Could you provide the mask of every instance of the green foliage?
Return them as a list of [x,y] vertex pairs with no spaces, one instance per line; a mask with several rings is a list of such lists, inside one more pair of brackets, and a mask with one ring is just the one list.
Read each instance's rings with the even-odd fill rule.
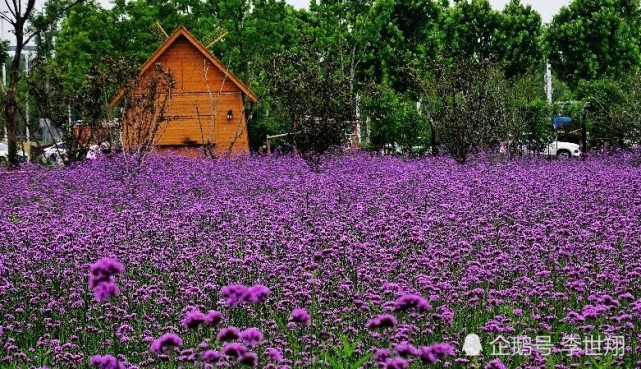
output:
[[455,61],[454,65],[442,65],[436,71],[425,99],[429,116],[434,120],[439,141],[453,158],[461,163],[465,163],[470,154],[497,145],[500,139],[504,139],[507,134],[506,130],[511,120],[510,107],[505,98],[508,93],[507,81],[503,77],[497,65],[486,60],[478,62],[464,57]]
[[54,39],[58,36],[60,16],[69,8],[73,0],[48,0],[43,4],[43,8],[39,11],[37,10],[32,13],[29,18],[28,30],[33,34],[33,40],[35,44],[37,54],[42,58],[51,58],[54,48]]
[[520,0],[511,0],[506,6],[501,14],[501,19],[496,37],[499,47],[498,53],[505,74],[508,78],[525,75],[534,67],[542,65],[543,55],[543,51],[541,46],[542,28],[542,20],[540,15],[532,9],[531,5],[524,6]]
[[[504,98],[506,100],[508,113],[509,117],[506,121],[507,125],[504,129],[508,137],[512,142],[521,145],[525,144],[536,149],[541,149],[548,143],[553,140],[553,133],[551,118],[553,114],[552,106],[546,101],[543,93],[543,89],[540,85],[541,78],[539,73],[535,70],[509,80]],[[518,153],[513,150],[512,154]]]
[[295,51],[298,47],[301,35],[300,29],[302,22],[294,9],[283,0],[257,0],[252,3],[254,9],[247,16],[242,28],[240,44],[241,42],[244,54],[242,58],[233,60],[232,54],[226,52],[230,45],[230,40],[227,38],[217,45],[220,51],[230,63],[230,68],[246,82],[252,84],[252,88],[262,97],[269,97],[261,91],[264,87],[266,78],[263,66],[265,60],[271,60],[275,54],[288,50]]
[[288,131],[290,127],[286,122],[288,121],[286,115],[283,114],[282,110],[277,109],[273,110],[268,109],[272,102],[262,102],[255,107],[255,108],[252,120],[248,123],[249,143],[251,150],[257,152],[264,150],[265,140],[267,135],[272,135],[281,134]]
[[67,154],[64,158],[64,163],[69,163],[82,160],[86,157],[90,145],[94,144],[94,131],[90,130],[88,137],[82,138],[74,131],[75,123],[70,121],[69,112],[71,108],[81,113],[84,119],[84,124],[90,127],[101,127],[102,123],[111,120],[114,116],[110,103],[120,87],[124,85],[134,74],[136,70],[128,60],[104,57],[98,63],[94,64],[80,80],[80,84],[73,92],[66,89],[65,70],[40,57],[34,60],[34,65],[27,81],[27,85],[30,95],[34,97],[35,109],[39,116],[49,120],[51,129],[55,131],[61,137],[67,148]]
[[567,101],[574,100],[575,96],[574,92],[567,83],[560,80],[554,76],[552,76],[553,101]]
[[68,112],[69,105],[72,99],[70,95],[65,92],[63,76],[65,72],[52,65],[43,58],[39,57],[34,60],[31,72],[27,80],[27,84],[30,95],[34,96],[37,103],[35,109],[38,114],[51,122],[53,127],[61,127],[67,124],[69,119]]
[[[577,95],[580,99],[580,105],[581,110],[585,102],[589,102],[585,115],[587,127],[590,134],[590,146],[600,146],[604,145],[617,146],[628,146],[641,142],[641,84],[641,76],[637,73],[631,75],[623,80],[618,80],[607,78],[588,82],[584,81],[580,83],[577,89]],[[580,115],[577,110],[576,116]]]
[[575,87],[583,80],[593,80],[605,77],[621,77],[636,70],[641,62],[641,35],[638,31],[641,24],[641,6],[639,0],[573,0],[568,7],[563,7],[550,24],[545,36],[550,62],[559,78]]
[[535,66],[542,64],[543,54],[540,44],[540,38],[542,33],[541,22],[541,16],[528,5],[523,5],[520,0],[511,0],[501,12],[492,9],[489,0],[463,0],[456,2],[454,6],[448,10],[444,26],[446,51],[449,55],[458,57],[464,55],[477,60],[488,59],[493,60],[499,64],[508,78],[525,74]]
[[410,153],[417,148],[426,146],[427,128],[427,123],[418,110],[415,102],[410,101],[406,97],[383,85],[363,100],[363,111],[369,118],[370,142],[371,146],[385,148],[392,151],[399,150],[405,153]]
[[448,10],[448,15],[445,25],[445,43],[448,47],[447,50],[453,55],[463,55],[475,58],[481,60],[497,54],[496,34],[501,20],[500,13],[492,9],[490,2],[487,0],[462,0],[455,2],[454,6]]
[[361,356],[355,356],[355,352],[360,343],[361,342],[350,342],[345,336],[341,336],[340,340],[341,340],[342,347],[334,346],[324,354],[324,359],[330,364],[332,369],[359,369],[372,357],[373,353],[368,353]]
[[276,109],[290,122],[289,132],[294,134],[294,142],[300,152],[315,155],[326,151],[333,146],[338,146],[344,143],[355,118],[355,109],[354,82],[345,64],[341,62],[341,54],[344,49],[338,47],[321,49],[304,39],[298,52],[285,51],[275,57],[271,74],[271,94],[275,100]]
[[470,154],[490,149],[497,149],[502,144],[510,144],[512,155],[520,151],[516,149],[524,144],[536,146],[540,146],[550,141],[553,133],[551,126],[552,109],[545,99],[540,83],[540,78],[536,70],[508,79],[504,76],[501,65],[487,60],[477,61],[463,57],[450,64],[444,63],[437,68],[432,76],[424,79],[423,96],[423,112],[429,122],[431,145],[435,151],[441,145],[459,162],[464,163]]
[[71,93],[82,85],[83,79],[93,65],[98,65],[102,56],[117,55],[120,47],[118,38],[125,35],[119,35],[118,23],[112,11],[103,9],[97,1],[92,0],[73,8],[63,22],[56,40],[54,64],[63,71],[64,88]]
[[114,58],[108,56],[100,58],[99,62],[92,65],[82,81],[82,83],[73,95],[73,108],[80,113],[83,118],[84,124],[98,125],[105,121],[111,120],[114,116],[114,108],[110,105],[113,99],[122,87],[136,75],[137,71],[135,64],[130,61],[123,58]]
[[[0,64],[4,65],[9,59],[9,55],[7,51],[9,44],[8,40],[0,40]],[[4,115],[0,115],[0,137],[4,137],[6,133],[5,130],[5,119]],[[4,85],[0,89],[0,101],[6,101],[5,90]]]
[[7,49],[9,45],[9,41],[7,40],[0,40],[0,64],[5,64],[9,59],[9,53],[8,55]]
[[375,3],[372,9],[368,26],[371,33],[381,36],[369,41],[371,49],[367,66],[376,72],[376,82],[387,81],[396,91],[416,94],[415,71],[427,69],[442,49],[442,31],[439,26],[445,13],[443,8],[434,1],[390,0],[384,0]]
[[[260,96],[260,106],[253,107],[249,130],[251,148],[257,151],[264,143],[265,135],[298,130],[302,116],[330,116],[353,121],[357,109],[356,96],[363,96],[362,121],[370,120],[370,142],[377,146],[395,143],[404,149],[422,145],[428,137],[436,147],[437,127],[434,114],[442,107],[425,88],[425,82],[446,65],[451,71],[464,55],[472,63],[490,63],[496,67],[495,75],[515,94],[498,99],[510,118],[499,133],[492,125],[482,128],[494,136],[519,136],[524,133],[545,141],[549,133],[549,108],[541,96],[544,59],[548,56],[554,68],[555,99],[592,99],[602,105],[620,105],[603,99],[616,98],[617,94],[589,92],[605,88],[599,80],[622,80],[620,90],[633,91],[635,84],[625,79],[641,63],[640,9],[639,0],[575,0],[558,14],[544,34],[539,14],[520,0],[510,0],[503,10],[494,10],[488,0],[460,0],[452,2],[437,0],[321,0],[312,2],[308,10],[297,10],[283,0],[218,0],[212,3],[189,0],[116,0],[112,9],[105,9],[95,0],[89,0],[71,9],[58,28],[45,21],[47,13],[52,14],[68,0],[48,0],[47,5],[51,10],[33,18],[34,27],[40,30],[36,38],[40,54],[47,55],[62,72],[61,77],[68,92],[77,91],[93,65],[99,64],[103,55],[122,56],[138,67],[160,44],[149,29],[157,20],[169,34],[179,25],[184,25],[201,40],[218,27],[223,25],[229,32],[223,40],[212,46],[213,53]],[[591,126],[596,136],[604,136],[599,127],[611,126],[612,114],[624,114],[630,122],[636,113],[608,108],[609,114],[596,116],[594,108],[590,112]],[[333,139],[318,144],[314,151],[321,151],[342,139],[348,127],[340,124],[331,130]],[[332,59],[330,70],[316,61],[326,57]],[[321,93],[315,98],[305,97],[327,88],[333,89],[333,94]],[[422,114],[416,114],[415,101],[423,101]],[[621,142],[633,133],[629,132],[616,137]],[[285,55],[293,63],[282,65]]]

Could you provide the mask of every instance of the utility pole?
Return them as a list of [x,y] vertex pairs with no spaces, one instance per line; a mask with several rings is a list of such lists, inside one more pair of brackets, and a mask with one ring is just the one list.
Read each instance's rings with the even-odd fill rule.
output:
[[552,104],[552,93],[553,95],[552,81],[551,66],[547,60],[546,63],[546,71],[544,79],[545,83],[545,89],[547,100],[549,104]]

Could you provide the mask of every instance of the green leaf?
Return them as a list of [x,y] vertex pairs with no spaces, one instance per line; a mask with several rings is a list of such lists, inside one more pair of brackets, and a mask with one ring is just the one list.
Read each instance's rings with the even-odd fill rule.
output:
[[351,358],[352,355],[358,345],[358,342],[350,343],[345,337],[341,337],[341,341],[343,345],[343,349],[342,353],[344,358],[347,359]]
[[371,358],[373,354],[371,353],[369,353],[364,356],[360,358],[357,362],[353,363],[350,367],[350,369],[358,369],[366,362]]
[[326,358],[330,363],[333,369],[342,369],[345,367],[340,363],[337,360],[331,356],[327,356],[326,354]]

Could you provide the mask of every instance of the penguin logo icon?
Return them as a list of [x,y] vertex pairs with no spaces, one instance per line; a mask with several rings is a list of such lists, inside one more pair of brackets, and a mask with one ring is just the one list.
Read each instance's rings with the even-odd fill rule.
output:
[[465,352],[466,356],[479,356],[482,350],[482,348],[479,336],[473,333],[466,335],[462,349]]

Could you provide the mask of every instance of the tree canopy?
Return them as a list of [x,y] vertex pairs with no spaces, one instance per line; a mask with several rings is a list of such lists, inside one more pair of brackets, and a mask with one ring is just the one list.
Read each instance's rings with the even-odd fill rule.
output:
[[549,59],[554,70],[560,79],[575,87],[582,81],[598,79],[606,76],[617,78],[638,70],[641,59],[641,35],[639,31],[641,24],[641,2],[637,0],[573,0],[567,7],[563,7],[555,17],[547,30],[545,37],[549,53]]
[[[439,91],[432,83],[440,78],[461,76],[447,67],[492,65],[491,75],[509,84],[529,87],[528,102],[521,101],[525,111],[544,102],[542,77],[546,60],[551,62],[556,85],[566,86],[564,96],[571,98],[592,90],[584,86],[591,81],[607,78],[615,83],[637,72],[641,63],[640,0],[574,0],[557,14],[549,25],[543,25],[541,15],[520,0],[510,0],[503,9],[494,9],[487,0],[313,0],[307,9],[297,9],[282,0],[114,0],[113,7],[105,8],[96,0],[86,0],[68,11],[61,22],[48,23],[37,34],[38,53],[63,72],[64,88],[72,91],[82,87],[88,72],[106,55],[139,65],[150,56],[160,43],[152,30],[158,22],[168,34],[182,24],[200,39],[206,40],[222,26],[229,34],[210,48],[219,59],[261,96],[261,104],[254,108],[249,129],[252,148],[258,150],[266,134],[290,132],[297,128],[292,112],[301,120],[308,113],[320,109],[304,105],[319,104],[318,99],[293,98],[292,91],[304,91],[311,86],[286,86],[285,81],[310,83],[315,80],[319,96],[325,96],[327,86],[341,86],[340,107],[334,106],[331,114],[355,117],[373,135],[370,144],[383,145],[392,142],[408,147],[435,135],[438,129],[430,102]],[[273,68],[279,60],[287,60],[304,74],[295,73],[289,68]],[[68,0],[47,0],[48,7],[54,8]],[[39,19],[33,18],[33,25],[38,26]]]

